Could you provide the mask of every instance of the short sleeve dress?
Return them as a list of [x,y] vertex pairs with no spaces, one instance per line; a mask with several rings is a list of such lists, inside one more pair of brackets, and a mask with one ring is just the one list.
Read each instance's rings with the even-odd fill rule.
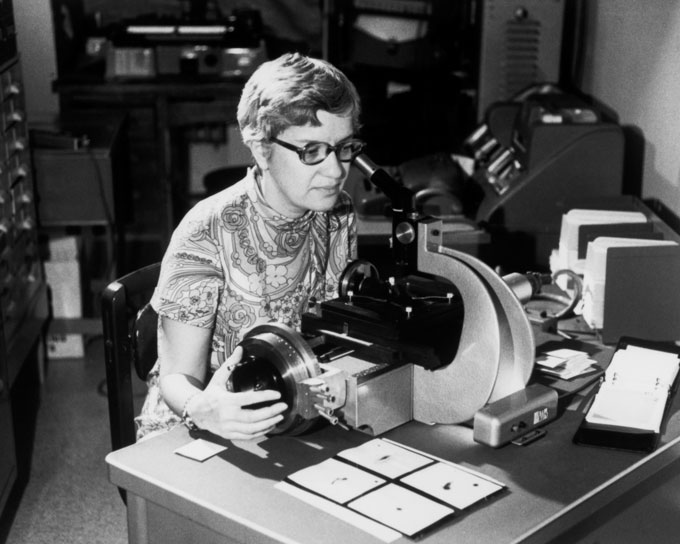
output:
[[[201,201],[188,212],[176,229],[163,259],[160,279],[150,303],[160,316],[212,330],[210,365],[213,371],[222,364],[248,331],[259,324],[275,321],[299,329],[301,316],[312,297],[318,301],[334,298],[337,294],[339,277],[349,261],[356,257],[356,221],[350,198],[343,192],[332,210],[325,212],[308,211],[301,217],[292,219],[281,216],[265,202],[254,172],[250,170],[245,178],[233,186]],[[136,419],[138,440],[150,433],[171,428],[179,422],[179,418],[162,399],[159,388],[160,359],[147,377],[148,392],[140,414]]]

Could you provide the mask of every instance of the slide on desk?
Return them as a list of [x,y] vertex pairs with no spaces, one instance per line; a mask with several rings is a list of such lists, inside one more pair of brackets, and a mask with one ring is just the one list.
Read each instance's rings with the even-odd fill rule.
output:
[[453,517],[458,513],[503,490],[505,485],[458,465],[434,458],[428,455],[384,439],[374,439],[360,446],[342,451],[334,457],[291,474],[285,481],[307,492],[315,495],[409,537],[416,537]]

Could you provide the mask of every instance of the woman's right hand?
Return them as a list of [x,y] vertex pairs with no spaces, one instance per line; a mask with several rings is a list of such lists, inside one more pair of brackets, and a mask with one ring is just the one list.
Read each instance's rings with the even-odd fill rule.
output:
[[281,396],[280,392],[272,390],[241,392],[232,392],[228,390],[227,383],[235,365],[241,361],[243,354],[242,347],[237,347],[231,355],[215,372],[206,387],[189,400],[186,407],[187,412],[195,424],[200,428],[211,432],[224,438],[234,440],[259,438],[272,431],[278,423],[283,420],[283,413],[287,408],[286,403],[280,402],[256,409],[246,408],[251,405],[279,400]]

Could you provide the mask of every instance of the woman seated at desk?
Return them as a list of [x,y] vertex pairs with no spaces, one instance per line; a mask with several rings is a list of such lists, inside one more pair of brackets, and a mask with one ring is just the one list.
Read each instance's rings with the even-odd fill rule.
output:
[[[280,392],[269,390],[234,393],[227,390],[229,375],[242,356],[242,349],[237,346],[247,331],[259,324],[275,321],[299,328],[300,317],[312,299],[320,301],[336,296],[339,278],[347,262],[356,257],[356,221],[351,201],[343,188],[352,160],[362,151],[363,143],[355,137],[359,129],[360,102],[355,88],[345,75],[327,62],[293,53],[260,65],[244,87],[237,114],[242,137],[256,162],[242,181],[200,202],[188,212],[174,233],[162,263],[161,275],[151,303],[159,315],[158,360],[148,378],[148,394],[138,420],[138,439],[170,428],[181,422],[229,439],[253,439],[269,433],[282,419],[287,406],[280,399]],[[243,408],[262,401],[271,405],[256,409]]]

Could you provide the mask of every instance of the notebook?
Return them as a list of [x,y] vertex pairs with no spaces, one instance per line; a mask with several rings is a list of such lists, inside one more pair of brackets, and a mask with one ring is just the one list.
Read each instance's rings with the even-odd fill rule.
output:
[[680,365],[680,347],[624,337],[619,343],[596,394],[575,437],[575,442],[614,448],[647,451],[654,449],[661,433],[668,405],[676,389]]

